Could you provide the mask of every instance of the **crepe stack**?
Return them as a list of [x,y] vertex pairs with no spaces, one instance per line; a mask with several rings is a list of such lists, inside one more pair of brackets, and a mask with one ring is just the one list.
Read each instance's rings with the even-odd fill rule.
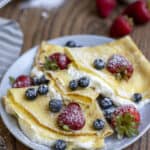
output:
[[[4,104],[7,112],[15,116],[18,120],[20,126],[24,133],[32,140],[41,144],[53,145],[56,140],[59,139],[65,140],[69,145],[66,149],[91,149],[89,150],[99,149],[104,147],[104,141],[106,137],[111,135],[113,132],[111,128],[107,123],[104,117],[101,109],[98,105],[96,99],[100,95],[109,97],[117,104],[124,104],[130,102],[132,103],[131,96],[134,93],[138,92],[143,94],[143,101],[149,100],[150,92],[148,87],[150,84],[149,76],[150,72],[150,65],[149,63],[134,43],[130,37],[125,37],[125,38],[109,43],[102,45],[94,47],[73,48],[63,47],[55,45],[50,44],[43,42],[39,48],[35,57],[35,61],[33,68],[31,72],[31,76],[40,76],[44,75],[50,80],[49,87],[49,94],[45,96],[40,96],[33,101],[29,101],[25,98],[24,94],[27,88],[21,88],[17,89],[13,88],[8,90],[8,94],[4,98]],[[64,107],[71,102],[77,102],[81,107],[84,114],[86,120],[86,124],[81,130],[77,131],[66,131],[59,128],[56,121],[59,113],[53,114],[55,113],[50,112],[48,107],[49,101],[53,98],[58,98],[63,100]],[[93,61],[98,58],[101,58],[107,62],[107,61],[112,54],[119,54],[125,57],[132,63],[134,68],[134,72],[132,76],[128,81],[124,80],[118,80],[109,72],[105,69],[100,71],[96,70],[93,66]],[[45,63],[45,59],[51,55],[58,52],[65,54],[71,61],[67,69],[54,71],[45,69],[43,65]],[[70,90],[68,86],[70,81],[74,79],[78,79],[83,76],[87,76],[90,80],[90,84],[86,89],[79,88],[74,91]],[[105,127],[101,131],[97,131],[93,129],[92,125],[93,121],[98,118],[100,118],[106,122]]]

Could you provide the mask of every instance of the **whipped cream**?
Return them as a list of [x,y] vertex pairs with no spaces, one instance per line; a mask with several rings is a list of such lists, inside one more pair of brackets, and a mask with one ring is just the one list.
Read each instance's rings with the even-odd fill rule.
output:
[[61,100],[62,98],[61,94],[56,91],[50,84],[49,86],[49,92],[50,90],[49,95],[51,99],[57,99]]
[[22,118],[19,117],[18,120],[18,124],[19,122],[20,127],[27,137],[31,139],[32,141],[40,144],[44,144],[48,146],[52,146],[55,142],[55,140],[48,138],[48,139],[43,137],[42,135],[37,132],[39,130],[34,126],[32,125]]
[[93,87],[94,87],[97,92],[102,94],[108,97],[112,97],[112,96],[114,93],[112,89],[103,81],[98,78],[99,77],[93,76],[91,74],[83,72],[78,70],[73,67],[70,67],[68,70],[68,74],[70,74],[70,76],[74,79],[78,79],[84,76],[88,77],[90,80],[90,85],[88,86]]
[[[84,76],[88,77],[90,80],[90,85],[88,86],[93,87],[94,87],[97,92],[102,94],[103,95],[107,96],[105,97],[110,97],[113,101],[113,102],[116,106],[129,105],[133,105],[137,108],[140,108],[149,103],[150,103],[150,99],[145,99],[138,103],[136,103],[128,99],[127,99],[117,96],[116,95],[111,87],[106,84],[103,80],[101,80],[97,77],[85,72],[80,71],[71,66],[68,70],[68,72],[73,79],[78,79]],[[125,93],[123,90],[120,90],[120,92]],[[124,95],[127,96],[129,95]]]
[[34,68],[31,70],[31,75],[34,76],[35,76],[39,78],[43,76],[45,74],[36,67],[32,67]]

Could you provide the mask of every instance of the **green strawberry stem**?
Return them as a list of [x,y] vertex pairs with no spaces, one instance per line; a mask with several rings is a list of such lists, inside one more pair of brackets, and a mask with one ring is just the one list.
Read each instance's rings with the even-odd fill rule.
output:
[[66,131],[70,131],[70,129],[67,125],[63,125],[62,128]]
[[45,57],[45,61],[44,68],[47,70],[58,70],[59,68],[59,67],[56,62],[55,60],[52,60],[47,57]]
[[134,120],[134,117],[128,113],[123,114],[125,115],[121,115],[117,116],[116,121],[116,126],[115,130],[117,133],[118,139],[121,139],[125,136],[130,137],[128,138],[138,135],[138,131],[137,126],[138,128],[138,122],[137,124]]
[[11,84],[11,85],[15,82],[15,78],[11,76],[10,75],[9,80]]

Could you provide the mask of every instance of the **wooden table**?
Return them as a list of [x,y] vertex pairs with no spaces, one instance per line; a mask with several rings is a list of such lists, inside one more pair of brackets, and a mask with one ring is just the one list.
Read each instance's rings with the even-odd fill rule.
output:
[[[48,17],[42,17],[43,11],[39,9],[19,10],[18,3],[13,3],[4,8],[0,10],[0,17],[3,17],[12,19],[17,20],[20,24],[24,34],[24,43],[22,51],[23,52],[36,45],[41,43],[41,41],[50,39],[66,35],[79,34],[92,34],[108,36],[108,30],[113,18],[120,12],[122,6],[118,6],[118,7],[109,19],[104,20],[99,17],[97,13],[94,1],[90,0],[81,0],[83,1],[75,0],[68,0],[68,2],[58,9],[48,12]],[[131,35],[148,59],[150,60],[150,23],[143,26],[134,27],[134,31]],[[4,125],[0,119],[0,150],[30,150],[15,139]],[[124,150],[150,150],[150,129],[144,136],[135,143],[129,147]]]

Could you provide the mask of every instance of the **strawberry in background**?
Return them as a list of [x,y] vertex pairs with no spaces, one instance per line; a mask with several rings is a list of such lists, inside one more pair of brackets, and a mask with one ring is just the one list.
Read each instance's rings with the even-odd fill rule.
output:
[[96,0],[96,2],[97,8],[99,13],[102,18],[107,18],[111,15],[112,11],[116,8],[117,4],[117,2],[125,3],[129,5],[124,9],[122,13],[120,14],[114,19],[110,28],[110,36],[115,38],[119,38],[126,35],[130,34],[133,30],[133,24],[145,24],[149,22],[150,20],[150,1],[148,0],[111,0]]
[[138,0],[118,0],[119,3],[124,4],[130,4]]
[[126,16],[122,15],[123,16],[118,16],[113,22],[110,28],[110,36],[116,38],[118,38],[126,35],[132,32],[133,28],[132,20],[130,19]]
[[117,4],[116,0],[96,0],[96,3],[98,11],[101,17],[106,18],[109,16],[110,16],[110,15],[115,8]]
[[133,3],[128,6],[127,7],[123,12],[123,14],[133,18],[134,22],[137,24],[144,24],[148,22],[149,22],[150,18],[150,10],[149,10],[147,1],[143,0],[139,0]]

